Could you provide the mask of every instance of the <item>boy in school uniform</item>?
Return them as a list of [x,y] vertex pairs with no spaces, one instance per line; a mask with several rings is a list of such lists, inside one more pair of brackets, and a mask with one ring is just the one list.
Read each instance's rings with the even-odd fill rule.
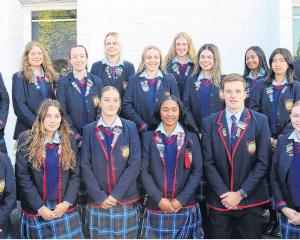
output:
[[203,120],[202,137],[202,143],[204,162],[204,169],[208,182],[207,203],[210,209],[208,217],[209,221],[208,225],[211,238],[230,238],[233,229],[238,229],[240,233],[240,238],[261,238],[261,223],[260,218],[263,210],[262,205],[268,202],[268,189],[266,176],[269,168],[270,138],[270,133],[266,116],[245,108],[246,90],[246,84],[244,79],[238,74],[229,74],[224,79],[220,93],[225,102],[226,106],[224,110],[214,114]]

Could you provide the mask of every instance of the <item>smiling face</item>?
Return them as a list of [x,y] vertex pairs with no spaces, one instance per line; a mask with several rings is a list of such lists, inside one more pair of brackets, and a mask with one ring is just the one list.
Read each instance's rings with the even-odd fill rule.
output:
[[214,65],[214,55],[210,50],[206,49],[204,50],[200,53],[199,60],[199,65],[202,69],[204,71],[211,71]]
[[222,98],[224,99],[226,106],[229,110],[230,112],[234,113],[240,111],[244,106],[244,104],[247,94],[245,90],[245,86],[244,86],[243,82],[239,81],[230,81],[232,82],[228,82],[224,83],[224,89],[222,93]]
[[175,127],[179,119],[180,111],[178,104],[173,100],[171,99],[167,100],[162,104],[162,105],[160,109],[160,114],[163,125],[169,128]]
[[51,134],[56,132],[60,126],[61,122],[61,115],[58,109],[54,106],[50,106],[48,109],[43,122],[44,127],[46,131],[46,132]]
[[275,75],[285,75],[288,68],[289,68],[288,64],[285,59],[283,55],[279,53],[275,54],[272,60],[271,66],[273,71],[274,71]]
[[43,54],[43,53],[42,49],[38,46],[33,46],[29,52],[28,53],[28,64],[29,62],[30,66],[37,67],[42,65],[44,59]]
[[70,54],[70,63],[75,71],[82,72],[80,71],[85,71],[87,67],[88,59],[86,54],[86,50],[82,47],[75,47],[71,49]]
[[300,105],[298,106],[293,107],[291,113],[290,117],[293,128],[299,133],[300,133]]
[[247,51],[246,56],[246,63],[247,67],[251,70],[260,70],[258,69],[259,67],[259,59],[256,53],[251,49]]
[[160,56],[160,52],[155,49],[150,49],[146,52],[145,56],[144,61],[147,72],[152,72],[150,73],[156,72],[158,71],[160,64],[161,61]]
[[103,117],[109,117],[116,116],[120,108],[121,102],[120,98],[120,94],[115,90],[111,89],[108,90],[103,92],[101,97],[100,102],[101,113]]
[[120,54],[121,48],[119,40],[115,37],[111,35],[108,35],[105,40],[105,50],[108,57],[112,57],[119,56]]
[[185,38],[181,37],[179,37],[175,42],[175,47],[176,55],[179,57],[186,57],[188,54],[188,42]]

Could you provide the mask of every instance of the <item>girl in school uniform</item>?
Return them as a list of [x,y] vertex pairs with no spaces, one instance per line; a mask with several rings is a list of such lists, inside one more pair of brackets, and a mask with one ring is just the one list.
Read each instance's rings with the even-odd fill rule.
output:
[[14,173],[10,158],[9,158],[7,154],[0,152],[0,239],[4,239],[8,237],[8,226],[10,222],[10,214],[16,205],[16,187]]
[[122,111],[124,118],[128,119],[136,123],[139,133],[146,131],[153,123],[153,115],[155,107],[162,98],[167,95],[174,95],[180,98],[178,87],[175,78],[170,74],[162,72],[162,57],[161,52],[157,46],[150,45],[143,50],[141,62],[136,73],[129,78],[129,83],[123,98]]
[[9,97],[8,93],[4,84],[3,79],[1,73],[0,74],[0,152],[5,153],[7,153],[6,143],[5,142],[4,135],[4,131],[6,124],[7,119],[9,110],[9,103],[10,105]]
[[219,51],[217,47],[213,44],[204,44],[199,50],[197,54],[197,64],[191,77],[187,81],[185,88],[183,99],[185,106],[190,110],[199,130],[201,129],[201,123],[202,119],[208,116],[212,113],[220,111],[224,108],[224,101],[220,98],[219,94],[221,82],[221,61]]
[[250,98],[252,97],[253,93],[253,89],[256,82],[267,77],[269,72],[269,68],[267,64],[266,57],[264,51],[258,46],[250,46],[246,51],[244,59],[244,72],[243,76],[246,81],[247,87],[247,97],[245,101],[245,106],[248,107],[250,106]]
[[85,127],[83,133],[83,143],[81,151],[81,172],[88,194],[88,201],[86,217],[87,229],[91,239],[98,238],[104,238],[108,239],[121,238],[125,239],[132,238],[137,238],[138,231],[139,209],[139,204],[138,202],[141,198],[138,188],[137,178],[141,167],[141,150],[139,137],[134,123],[130,121],[120,118],[117,113],[119,112],[121,104],[120,92],[115,88],[111,86],[107,86],[102,89],[99,98],[99,108],[101,111],[101,115],[99,119]]
[[192,40],[189,34],[183,32],[179,32],[174,38],[170,49],[165,59],[164,64],[165,64],[164,68],[166,72],[170,73],[175,77],[180,93],[181,99],[183,98],[184,88],[186,82],[188,78],[192,73],[194,69],[194,66],[196,62],[196,54]]
[[91,73],[98,76],[102,79],[105,86],[113,86],[117,88],[122,96],[127,87],[128,83],[129,76],[135,73],[134,65],[130,62],[122,59],[121,55],[122,51],[121,39],[119,33],[115,32],[110,32],[106,34],[104,41],[104,50],[105,50],[104,54],[105,56],[103,60],[95,62],[92,66]]
[[300,157],[300,101],[297,101],[293,106],[290,117],[293,128],[292,132],[280,137],[278,140],[276,151],[273,157],[273,162],[271,174],[271,182],[277,210],[281,211],[280,219],[281,237],[285,239],[293,239],[291,238],[300,239],[300,184],[299,186],[300,179],[300,167],[299,163]]
[[140,176],[142,185],[145,191],[148,196],[144,213],[142,231],[142,238],[158,239],[193,238],[203,238],[200,209],[196,199],[196,189],[200,181],[202,173],[202,161],[200,144],[197,135],[189,131],[185,128],[186,120],[182,104],[178,98],[174,96],[165,96],[157,108],[155,114],[155,119],[159,126],[153,131],[148,131],[142,134],[142,168]]
[[16,157],[16,176],[18,193],[18,197],[21,203],[22,212],[21,217],[21,238],[33,238],[37,239],[56,238],[83,238],[81,220],[76,201],[80,182],[80,175],[79,162],[77,156],[77,146],[66,121],[63,110],[59,102],[55,100],[48,99],[43,102],[38,112],[37,119],[34,124],[31,131],[26,131],[20,134],[18,142]]
[[85,125],[96,120],[98,111],[97,107],[94,104],[94,97],[97,97],[99,93],[103,87],[103,83],[100,78],[92,74],[87,71],[88,58],[88,54],[86,48],[82,45],[75,45],[70,49],[69,56],[69,62],[72,67],[72,71],[65,77],[59,80],[57,86],[57,91],[56,96],[57,100],[61,103],[64,110],[66,114],[69,125],[73,131],[73,135],[80,147],[81,143],[82,130]]
[[36,119],[38,109],[41,103],[47,98],[54,99],[54,84],[56,81],[58,76],[54,70],[49,57],[46,51],[40,43],[35,41],[32,41],[27,44],[21,60],[21,70],[13,75],[12,84],[12,96],[14,112],[17,117],[17,119],[13,138],[17,140],[20,133],[31,128]]

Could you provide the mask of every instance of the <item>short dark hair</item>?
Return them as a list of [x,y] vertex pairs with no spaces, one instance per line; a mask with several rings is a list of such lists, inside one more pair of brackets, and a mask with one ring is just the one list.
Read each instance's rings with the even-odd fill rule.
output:
[[221,85],[221,88],[224,92],[224,89],[225,83],[230,82],[242,82],[245,90],[246,90],[246,82],[244,78],[239,74],[235,73],[231,73],[233,74],[229,74],[224,77]]

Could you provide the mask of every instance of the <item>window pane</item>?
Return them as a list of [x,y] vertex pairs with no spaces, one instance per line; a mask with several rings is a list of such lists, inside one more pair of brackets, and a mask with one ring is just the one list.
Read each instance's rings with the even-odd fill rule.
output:
[[67,68],[68,66],[67,62],[69,49],[72,45],[76,44],[77,40],[77,33],[76,10],[62,10],[58,11],[36,11],[32,12],[32,40],[36,40],[40,42],[47,50],[49,55],[53,62],[55,68],[57,72],[61,73],[62,68]]
[[298,16],[300,17],[300,7],[293,7],[293,17]]

